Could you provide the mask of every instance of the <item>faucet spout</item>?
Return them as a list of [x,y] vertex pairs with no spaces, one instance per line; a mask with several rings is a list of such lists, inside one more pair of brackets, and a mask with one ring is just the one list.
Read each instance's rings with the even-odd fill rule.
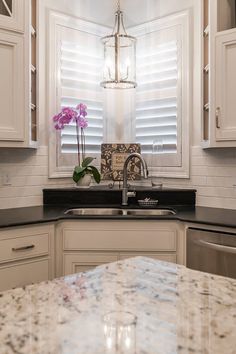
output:
[[138,158],[140,161],[142,166],[143,172],[143,176],[146,180],[148,177],[148,169],[147,164],[143,157],[138,153],[133,153],[129,155],[125,161],[123,171],[123,180],[122,199],[122,205],[128,205],[128,197],[133,196],[135,196],[135,192],[129,192],[128,189],[128,165],[132,158]]

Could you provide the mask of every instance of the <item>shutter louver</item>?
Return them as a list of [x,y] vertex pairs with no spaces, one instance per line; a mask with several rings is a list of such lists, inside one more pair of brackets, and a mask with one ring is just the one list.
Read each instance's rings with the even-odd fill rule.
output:
[[[97,48],[93,50],[93,46],[80,47],[77,43],[63,40],[61,44],[60,73],[61,89],[61,107],[65,107],[67,106],[75,108],[77,104],[81,102],[87,105],[88,109],[88,127],[85,132],[86,140],[86,154],[92,153],[94,154],[100,152],[100,147],[103,140],[103,105],[102,94],[99,82],[102,64],[102,55]],[[67,125],[61,132],[61,153],[77,153],[76,125],[72,123],[71,125]]]
[[162,142],[162,153],[177,153],[177,95],[178,73],[177,41],[171,41],[164,44],[154,47],[153,46],[143,55],[143,48],[139,48],[137,58],[137,80],[138,84],[136,104],[136,141],[142,145],[142,152],[151,154],[152,150],[153,142],[157,140]]

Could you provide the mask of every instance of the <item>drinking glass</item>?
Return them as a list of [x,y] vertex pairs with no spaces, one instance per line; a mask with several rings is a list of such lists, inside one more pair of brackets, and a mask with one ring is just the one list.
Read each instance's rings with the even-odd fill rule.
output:
[[137,317],[129,312],[119,311],[115,311],[109,313],[104,316],[104,325],[105,347],[105,354],[136,354],[136,331]]
[[153,141],[152,149],[151,168],[152,168],[151,173],[151,180],[152,188],[160,188],[162,187],[162,183],[160,180],[160,176],[159,178],[156,171],[155,173],[155,167],[161,167],[162,165],[162,158],[164,150],[163,145],[163,140],[160,138],[158,138]]

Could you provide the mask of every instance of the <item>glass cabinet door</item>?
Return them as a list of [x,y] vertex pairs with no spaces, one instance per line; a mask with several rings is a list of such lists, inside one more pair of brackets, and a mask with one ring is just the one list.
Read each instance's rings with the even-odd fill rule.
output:
[[12,0],[0,0],[0,14],[4,16],[12,17]]
[[23,32],[24,30],[24,8],[25,10],[24,3],[25,5],[24,0],[0,0],[0,29],[5,29],[19,32]]

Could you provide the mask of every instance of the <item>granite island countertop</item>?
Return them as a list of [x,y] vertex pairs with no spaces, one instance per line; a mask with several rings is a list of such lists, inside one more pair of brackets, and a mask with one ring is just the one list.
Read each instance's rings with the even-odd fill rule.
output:
[[[128,312],[137,318],[136,325],[132,327],[130,345],[135,344],[136,354],[236,354],[236,280],[231,279],[191,270],[179,265],[157,261],[147,258],[139,257],[98,267],[91,271],[84,273],[80,273],[51,281],[0,293],[0,354],[96,354],[115,353],[108,349],[107,326],[104,322],[104,316],[115,311],[120,314]],[[123,353],[132,354],[131,350]]]

